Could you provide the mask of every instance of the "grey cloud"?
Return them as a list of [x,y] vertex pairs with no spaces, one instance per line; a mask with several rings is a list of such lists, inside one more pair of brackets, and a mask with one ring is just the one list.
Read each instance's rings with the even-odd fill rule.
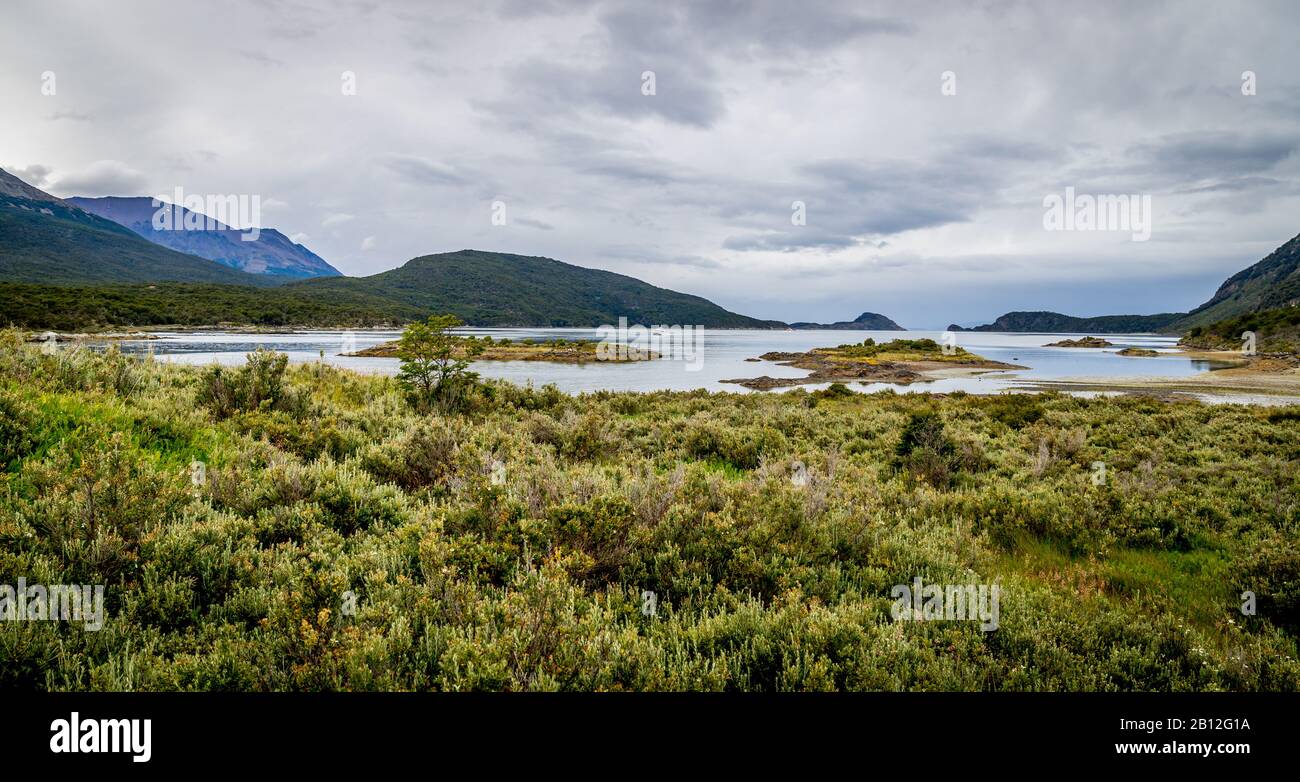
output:
[[1135,146],[1129,152],[1142,163],[1180,181],[1187,182],[1217,178],[1234,179],[1244,174],[1257,174],[1268,170],[1295,153],[1300,142],[1294,134],[1275,134],[1239,131],[1235,132],[1205,132],[1172,134]]
[[133,169],[120,161],[110,160],[100,160],[78,171],[60,176],[53,184],[53,188],[59,196],[68,197],[76,195],[91,197],[115,195],[120,196],[142,195],[146,192],[148,180],[142,173]]
[[86,122],[93,119],[92,115],[85,113],[68,110],[61,110],[53,112],[48,118],[52,121],[67,120],[81,122]]
[[236,51],[238,55],[257,64],[268,67],[282,67],[286,64],[281,60],[264,53],[248,49],[240,49]]
[[[894,162],[870,163],[848,160],[819,160],[802,166],[803,181],[782,186],[779,191],[768,189],[761,209],[753,203],[734,203],[726,210],[734,220],[746,214],[751,218],[761,216],[768,229],[727,237],[722,247],[738,251],[769,251],[834,250],[870,244],[879,247],[880,238],[907,231],[967,221],[981,208],[989,206],[1006,176],[1005,172],[983,170],[968,159],[962,172],[954,171],[951,166]],[[806,226],[791,226],[792,202],[804,202]]]
[[408,182],[423,185],[458,185],[466,183],[466,177],[459,173],[455,167],[444,163],[413,155],[391,155],[382,160],[382,165]]
[[793,49],[825,50],[868,36],[908,36],[916,32],[916,25],[903,19],[863,16],[859,12],[860,3],[843,2],[755,3],[730,0],[725,2],[684,3],[690,27],[737,46],[748,48],[757,46],[778,51]]
[[631,183],[647,183],[660,184],[684,182],[684,177],[669,164],[651,157],[604,152],[595,154],[590,160],[575,162],[575,169],[583,173]]
[[676,254],[650,245],[609,245],[600,250],[601,257],[626,261],[635,266],[648,267],[684,267],[712,271],[732,268],[728,265],[710,257],[688,254]]
[[48,182],[50,174],[54,171],[48,166],[37,164],[33,164],[25,167],[9,166],[0,166],[0,167],[16,176],[20,179],[37,188],[44,188]]
[[[509,112],[518,110],[515,102],[522,97],[540,113],[571,114],[593,111],[633,119],[657,117],[683,125],[706,128],[718,120],[725,110],[721,92],[708,82],[708,67],[696,68],[673,57],[637,58],[624,53],[615,61],[609,61],[596,68],[582,68],[535,59],[516,67],[510,81],[522,93],[511,97],[511,103],[487,102],[482,104],[494,111]],[[655,95],[646,95],[642,93],[643,75],[646,71],[654,71]]]
[[505,0],[500,5],[498,11],[501,16],[507,18],[527,18],[536,16],[563,15],[585,12],[596,4],[596,0]]
[[802,250],[826,250],[841,249],[858,245],[860,241],[851,236],[831,234],[823,232],[806,232],[796,229],[789,231],[751,234],[727,237],[721,245],[725,249],[744,252],[760,250],[769,251],[792,252]]
[[1217,182],[1207,185],[1186,188],[1177,192],[1186,193],[1206,193],[1228,191],[1236,191],[1253,190],[1263,188],[1270,188],[1285,184],[1282,180],[1271,177],[1257,176],[1241,177],[1231,181]]

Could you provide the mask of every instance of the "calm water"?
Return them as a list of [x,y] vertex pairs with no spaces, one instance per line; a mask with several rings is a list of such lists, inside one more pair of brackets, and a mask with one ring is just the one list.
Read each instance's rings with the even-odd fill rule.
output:
[[[701,362],[688,363],[678,351],[676,358],[621,364],[599,362],[577,365],[536,362],[475,362],[474,369],[484,376],[540,386],[550,382],[571,393],[604,389],[637,391],[706,389],[745,392],[744,388],[720,380],[763,376],[803,377],[806,371],[767,362],[745,361],[770,351],[799,351],[862,341],[869,337],[881,342],[901,337],[941,339],[941,332],[811,331],[761,331],[705,330]],[[956,344],[990,359],[1022,365],[1028,369],[990,373],[975,377],[944,379],[904,387],[881,383],[851,386],[856,390],[873,391],[892,387],[899,391],[997,393],[1029,380],[1078,377],[1187,376],[1210,370],[1210,362],[1191,360],[1175,352],[1176,338],[1153,336],[1106,336],[1116,347],[1101,349],[1046,348],[1043,344],[1081,335],[1062,335],[959,332]],[[159,359],[189,364],[242,364],[246,353],[261,347],[287,353],[293,362],[319,361],[322,352],[329,363],[363,372],[396,374],[397,359],[340,356],[342,350],[362,349],[398,338],[399,330],[359,330],[354,332],[312,331],[260,334],[219,332],[157,333],[161,339],[121,343],[124,351],[154,353]],[[513,339],[597,339],[596,329],[465,329],[466,333]],[[1129,346],[1151,348],[1168,354],[1154,358],[1130,358],[1116,355],[1116,351]],[[822,386],[801,386],[811,390]]]

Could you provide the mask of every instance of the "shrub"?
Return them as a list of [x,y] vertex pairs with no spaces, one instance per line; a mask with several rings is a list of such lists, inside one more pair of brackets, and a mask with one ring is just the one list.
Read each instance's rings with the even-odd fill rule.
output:
[[1253,539],[1246,545],[1234,578],[1239,591],[1249,590],[1255,594],[1257,617],[1295,633],[1300,633],[1300,546],[1293,535],[1270,534]]
[[941,417],[932,410],[911,413],[902,431],[900,441],[895,450],[895,467],[910,476],[915,476],[938,488],[947,487],[951,480],[956,447],[948,437]]
[[36,443],[33,434],[33,419],[19,399],[8,393],[0,390],[0,470],[5,469],[10,463],[27,455]]
[[290,394],[286,389],[284,379],[288,358],[286,354],[260,349],[247,354],[246,365],[233,371],[218,365],[205,369],[198,391],[198,402],[211,410],[216,419],[224,419],[241,412],[264,410],[302,410],[303,400]]

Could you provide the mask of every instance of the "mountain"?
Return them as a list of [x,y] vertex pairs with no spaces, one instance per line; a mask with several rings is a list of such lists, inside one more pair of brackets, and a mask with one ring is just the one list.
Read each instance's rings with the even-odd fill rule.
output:
[[790,328],[800,330],[864,330],[877,331],[894,330],[901,331],[906,330],[887,317],[876,313],[864,312],[852,321],[843,321],[827,324],[797,322],[789,324]]
[[124,227],[39,190],[0,169],[0,281],[57,284],[158,281],[210,282],[243,285],[263,285],[268,283],[259,278],[202,258],[178,252],[150,243]]
[[1186,330],[1196,326],[1206,326],[1244,314],[1278,308],[1293,307],[1300,303],[1300,234],[1287,242],[1260,261],[1227,279],[1207,302],[1194,309],[1172,326],[1180,330]]
[[1166,329],[1184,315],[1180,313],[1165,313],[1153,315],[1117,315],[1086,318],[1075,317],[1047,311],[1017,311],[1007,313],[997,318],[993,323],[966,329],[954,324],[948,327],[949,331],[1020,332],[1039,333],[1094,333],[1115,334],[1152,333]]
[[[248,273],[274,275],[292,279],[326,276],[341,276],[340,272],[307,248],[292,241],[278,230],[262,228],[254,241],[243,241],[244,232],[177,205],[153,206],[154,199],[147,197],[112,197],[94,198],[72,197],[67,202],[126,227],[148,240],[174,250],[205,258]],[[167,226],[183,226],[195,217],[204,227],[199,229],[155,228],[155,215],[160,209],[167,210]]]
[[399,268],[363,278],[322,278],[288,283],[290,289],[314,292],[363,293],[430,313],[453,313],[470,325],[506,327],[585,327],[616,323],[625,316],[629,323],[648,325],[699,325],[718,328],[783,328],[784,323],[754,319],[728,311],[703,298],[659,288],[630,277],[606,271],[576,266],[550,258],[468,250],[416,257]]

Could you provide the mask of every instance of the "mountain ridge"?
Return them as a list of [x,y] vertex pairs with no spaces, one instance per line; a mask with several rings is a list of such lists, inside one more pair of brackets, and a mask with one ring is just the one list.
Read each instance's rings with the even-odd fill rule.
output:
[[[208,259],[251,274],[263,274],[295,279],[323,276],[342,276],[340,272],[306,247],[292,241],[275,228],[260,228],[256,240],[245,241],[242,237],[244,230],[231,227],[204,214],[190,210],[181,205],[164,204],[156,208],[154,198],[113,196],[93,198],[77,197],[64,200],[88,212],[122,225],[148,241],[178,251]],[[168,210],[169,225],[186,225],[190,216],[198,216],[214,227],[175,229],[155,227],[154,218],[159,209]]]
[[1296,235],[1259,261],[1229,277],[1220,286],[1208,301],[1193,309],[1173,325],[1180,331],[1197,326],[1204,326],[1251,313],[1300,305],[1300,235]]
[[354,292],[378,295],[431,313],[440,312],[455,314],[470,325],[504,327],[586,327],[618,322],[619,317],[644,325],[699,325],[716,328],[785,328],[784,322],[757,319],[731,312],[702,297],[661,288],[625,275],[566,263],[550,258],[469,249],[414,257],[398,268],[365,277],[317,278],[287,283],[292,288]]
[[174,281],[183,282],[212,282],[239,285],[260,285],[273,284],[215,262],[153,244],[126,228],[35,188],[0,168],[0,281],[55,284]]
[[1050,311],[1011,311],[1000,316],[992,323],[965,329],[953,323],[948,326],[948,331],[1043,333],[1101,333],[1112,334],[1135,333],[1156,333],[1166,328],[1184,314],[1180,313],[1164,313],[1152,315],[1117,315],[1090,317],[1076,317]]

